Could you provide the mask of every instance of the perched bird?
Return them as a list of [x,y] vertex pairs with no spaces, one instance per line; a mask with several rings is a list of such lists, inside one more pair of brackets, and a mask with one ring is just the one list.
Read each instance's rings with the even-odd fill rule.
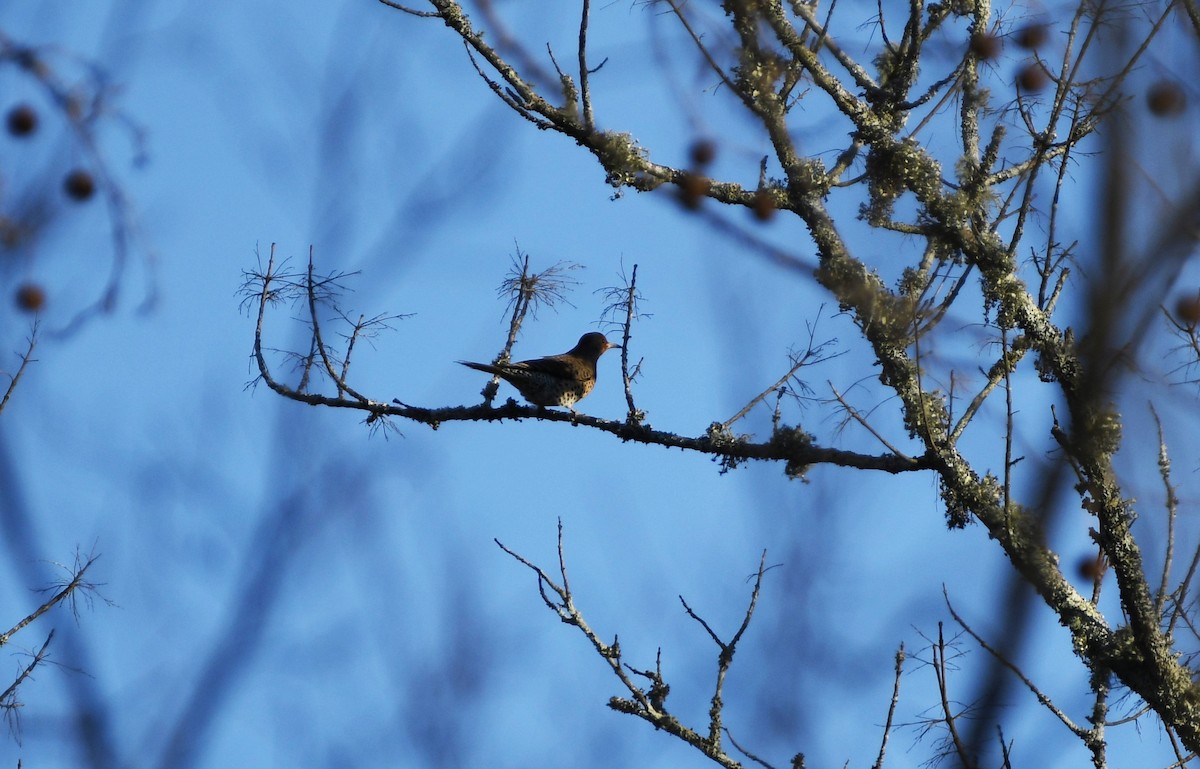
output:
[[574,348],[564,354],[513,363],[487,364],[465,361],[457,361],[462,365],[497,376],[509,382],[532,404],[543,407],[552,406],[564,406],[574,412],[574,404],[591,392],[596,382],[597,360],[607,350],[621,347],[609,342],[602,333],[590,332],[582,336]]

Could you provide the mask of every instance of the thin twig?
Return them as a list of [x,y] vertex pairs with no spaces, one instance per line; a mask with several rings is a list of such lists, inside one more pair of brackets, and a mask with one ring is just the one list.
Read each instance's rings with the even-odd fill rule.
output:
[[976,765],[969,755],[965,743],[960,735],[956,724],[958,716],[951,708],[948,685],[948,672],[946,654],[947,645],[944,638],[942,622],[938,622],[938,640],[932,647],[933,659],[933,667],[937,681],[943,718],[951,743],[964,769],[976,769]]
[[1019,678],[1024,685],[1031,691],[1042,705],[1053,714],[1076,736],[1086,741],[1090,736],[1088,730],[1079,726],[1026,676],[1019,667],[987,642],[965,622],[955,610],[949,600],[947,591],[943,587],[943,594],[947,608],[955,622],[985,650],[1006,668]]
[[0,695],[0,709],[4,710],[6,719],[10,720],[10,728],[19,735],[19,712],[20,704],[17,699],[17,692],[21,684],[29,678],[36,667],[48,658],[48,648],[54,636],[55,629],[51,629],[41,647],[34,653],[33,658],[28,664],[23,666],[20,672],[11,684]]
[[644,415],[635,405],[632,389],[632,382],[637,373],[637,369],[631,373],[629,369],[629,353],[632,323],[638,315],[637,308],[640,298],[636,288],[638,266],[635,262],[632,268],[630,279],[627,287],[625,304],[626,314],[622,329],[621,365],[624,390],[628,409],[628,419],[630,423],[637,424],[641,422]]
[[1162,422],[1154,406],[1150,403],[1150,409],[1156,424],[1158,439],[1158,468],[1165,492],[1165,506],[1167,514],[1167,529],[1166,540],[1164,544],[1165,550],[1159,586],[1155,598],[1155,604],[1157,615],[1162,616],[1169,589],[1170,575],[1173,563],[1178,500],[1176,490],[1171,481],[1171,462],[1165,439]]
[[898,449],[870,424],[865,417],[858,412],[854,407],[850,405],[843,395],[830,380],[826,382],[839,404],[845,409],[847,414],[862,426],[894,455],[898,457],[907,457],[908,455]]
[[16,388],[29,363],[37,361],[32,356],[37,344],[38,332],[40,320],[35,318],[27,342],[27,347],[24,353],[20,355],[21,362],[15,374],[10,377],[10,382],[3,396],[0,400],[0,412],[2,412]]
[[893,691],[890,702],[877,759],[872,769],[882,769],[888,743],[892,730],[896,709],[898,705],[903,666],[906,658],[904,644],[901,643],[895,655],[894,678]]
[[392,0],[379,0],[382,4],[414,16],[429,18],[436,18],[442,16],[438,11],[420,11],[401,4]]

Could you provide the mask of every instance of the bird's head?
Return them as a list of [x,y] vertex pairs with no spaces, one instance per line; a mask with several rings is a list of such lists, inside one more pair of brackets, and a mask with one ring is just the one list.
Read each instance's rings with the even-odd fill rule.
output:
[[582,336],[575,347],[568,353],[588,360],[596,361],[607,350],[621,347],[621,345],[611,344],[601,332],[589,332]]

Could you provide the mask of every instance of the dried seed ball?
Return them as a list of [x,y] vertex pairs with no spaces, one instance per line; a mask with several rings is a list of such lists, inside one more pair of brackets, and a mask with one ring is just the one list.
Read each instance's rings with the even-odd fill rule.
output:
[[716,144],[710,140],[697,140],[692,145],[690,149],[690,156],[692,164],[700,167],[705,166],[712,162],[715,158],[716,152]]
[[1178,319],[1184,324],[1190,326],[1200,325],[1200,293],[1193,295],[1181,297],[1176,303],[1175,312]]
[[1017,30],[1014,34],[1014,39],[1017,45],[1022,48],[1028,50],[1034,50],[1042,46],[1046,41],[1048,37],[1048,29],[1047,25],[1040,23],[1033,23],[1025,26]]
[[1080,578],[1093,582],[1098,579],[1102,578],[1107,569],[1107,563],[1103,555],[1092,556],[1091,555],[1082,556],[1077,564],[1077,572]]
[[20,104],[9,110],[7,117],[7,127],[10,135],[21,137],[31,135],[37,129],[38,117],[36,111],[30,106],[26,104]]
[[1186,105],[1186,95],[1178,83],[1168,80],[1162,80],[1151,85],[1147,92],[1147,104],[1151,113],[1157,116],[1163,117],[1180,115],[1184,110]]
[[1048,78],[1042,67],[1036,61],[1031,61],[1022,67],[1016,77],[1016,83],[1022,90],[1031,92],[1038,91],[1046,86]]
[[711,187],[711,181],[703,175],[691,173],[683,173],[678,181],[679,196],[682,204],[687,208],[693,210],[698,208]]
[[757,190],[754,196],[752,210],[755,218],[761,221],[768,221],[774,217],[777,209],[774,200],[770,194],[763,190]]
[[87,170],[77,169],[70,172],[64,180],[64,191],[72,199],[78,201],[85,201],[91,198],[95,191],[95,182],[93,177]]
[[15,296],[17,307],[21,310],[26,312],[35,313],[42,309],[45,303],[45,294],[44,290],[40,285],[33,283],[26,283],[18,287]]
[[988,60],[995,59],[1001,52],[1003,45],[1001,39],[994,35],[985,33],[973,35],[970,40],[970,48],[972,53],[980,60]]

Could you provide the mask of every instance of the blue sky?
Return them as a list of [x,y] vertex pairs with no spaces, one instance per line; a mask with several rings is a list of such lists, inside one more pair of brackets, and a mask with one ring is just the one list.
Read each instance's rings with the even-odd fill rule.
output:
[[[726,721],[738,739],[780,766],[802,751],[813,766],[870,765],[877,751],[899,642],[918,654],[946,614],[941,587],[981,633],[1004,634],[993,622],[1008,572],[979,527],[947,533],[933,480],[816,467],[807,483],[787,481],[780,466],[752,465],[722,476],[706,457],[634,445],[560,423],[398,424],[404,436],[371,436],[358,415],[287,403],[263,388],[246,389],[254,319],[239,311],[238,284],[272,244],[299,266],[312,245],[321,269],[359,271],[344,302],[350,313],[413,313],[357,355],[353,378],[359,391],[424,406],[473,403],[486,379],[453,361],[490,359],[504,342],[507,318],[495,291],[518,248],[542,268],[561,260],[583,264],[571,302],[526,323],[518,357],[562,352],[601,318],[602,290],[635,264],[649,317],[634,328],[634,357],[646,359],[637,395],[653,426],[692,435],[729,416],[780,375],[824,299],[806,275],[781,271],[682,212],[667,194],[613,196],[595,162],[569,141],[527,126],[491,96],[446,28],[363,1],[333,4],[53,3],[0,10],[5,34],[96,59],[122,87],[115,103],[146,130],[149,164],[134,170],[122,132],[103,135],[103,145],[137,207],[142,234],[117,310],[64,339],[48,339],[0,423],[0,445],[17,474],[24,513],[35,524],[38,552],[5,555],[6,622],[33,608],[30,579],[46,581],[77,547],[102,553],[94,575],[115,605],[52,615],[17,638],[28,649],[53,625],[64,640],[51,667],[23,691],[22,742],[0,741],[0,766],[85,766],[70,719],[80,690],[107,714],[112,766],[702,766],[699,754],[604,706],[618,685],[580,636],[543,608],[530,573],[495,547],[494,538],[551,570],[560,517],[579,607],[604,638],[619,634],[629,664],[649,669],[660,646],[675,713],[703,727],[717,650],[678,604],[680,594],[722,634],[736,630],[762,549],[774,568],[728,683]],[[764,147],[718,93],[681,102],[677,85],[644,75],[678,34],[643,7],[595,7],[596,57],[612,57],[593,81],[599,117],[677,164],[698,132],[726,131],[717,171],[752,185]],[[94,210],[62,229],[20,269],[49,288],[48,327],[106,274],[107,230]],[[1005,730],[1029,766],[1080,765],[1086,756],[1023,692],[1015,692]],[[1087,702],[1085,673],[1070,663],[1067,634],[1040,613],[1028,670],[1081,718]],[[812,372],[815,389],[831,379],[872,407],[874,374],[846,322],[825,307],[816,335],[853,351]],[[575,11],[505,3],[514,30],[571,48]],[[583,412],[614,419],[625,416],[617,357],[609,354]],[[931,670],[913,662],[906,673],[899,720],[912,724],[935,701]],[[792,417],[838,446],[879,451],[861,430],[834,439],[834,420],[816,407]],[[888,767],[920,766],[932,749],[911,726],[894,734]],[[280,349],[308,344],[287,310],[271,315],[267,342]],[[845,141],[814,111],[807,151],[826,153]],[[1152,726],[1130,739],[1130,756],[1168,756]],[[781,219],[765,235],[805,254],[803,229]],[[965,639],[961,697],[969,699],[982,653]],[[1086,553],[1086,522],[1070,517],[1063,558]],[[26,321],[5,306],[3,352],[19,348]],[[5,174],[23,174],[16,145],[0,141]],[[1067,229],[1086,232],[1083,201],[1068,208]],[[762,435],[770,415],[760,407],[740,428]],[[169,751],[173,730],[195,737],[186,753]],[[200,683],[205,666],[227,674],[213,690]],[[685,87],[703,80],[682,64],[672,70]],[[136,311],[147,282],[157,298],[150,312]],[[39,151],[56,158],[51,126]],[[23,93],[6,71],[0,93]],[[1173,437],[1195,456],[1184,427]]]

